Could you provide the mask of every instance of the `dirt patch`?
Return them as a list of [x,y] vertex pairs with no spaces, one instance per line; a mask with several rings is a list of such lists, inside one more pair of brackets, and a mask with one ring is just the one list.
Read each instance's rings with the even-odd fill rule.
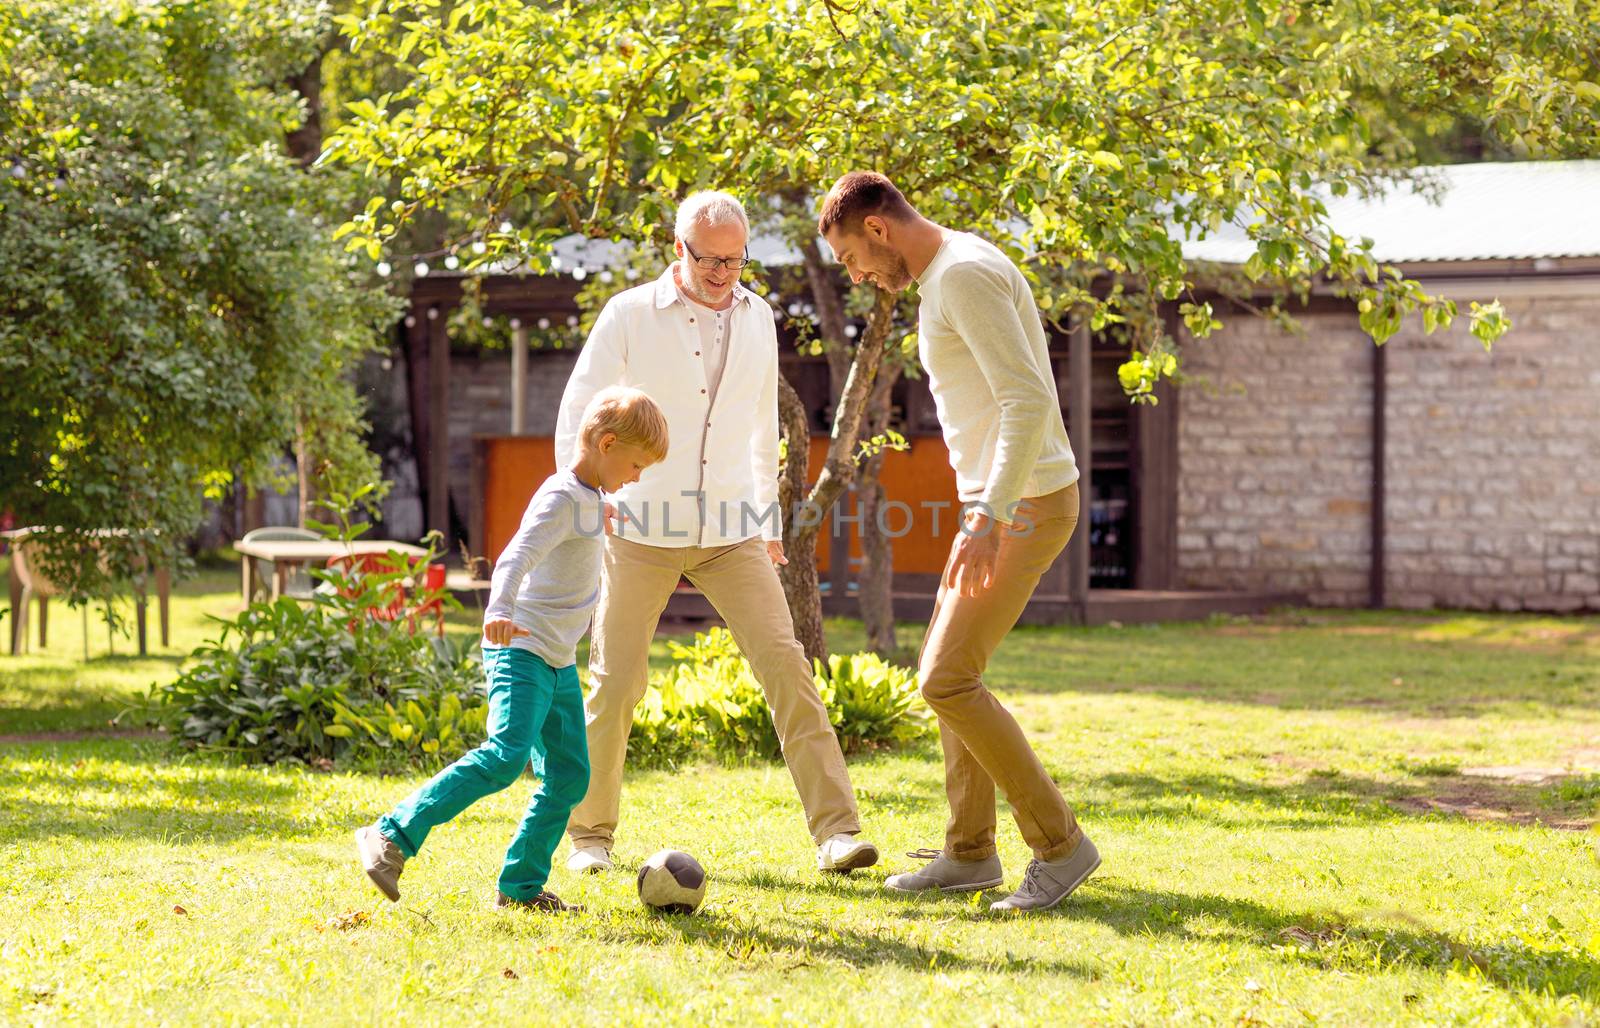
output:
[[1306,771],[1321,770],[1326,766],[1322,763],[1296,754],[1279,752],[1267,755],[1267,762],[1277,766]]
[[1566,831],[1586,831],[1595,823],[1593,817],[1578,816],[1566,809],[1549,809],[1547,796],[1541,797],[1541,787],[1571,776],[1569,770],[1527,767],[1468,768],[1459,775],[1444,780],[1431,792],[1390,799],[1388,805],[1403,813],[1417,815],[1440,813],[1474,820],[1523,825],[1540,825]]
[[0,734],[0,745],[52,742],[76,742],[112,739],[133,740],[163,738],[165,733],[144,729],[111,729],[107,730],[52,731],[12,734]]

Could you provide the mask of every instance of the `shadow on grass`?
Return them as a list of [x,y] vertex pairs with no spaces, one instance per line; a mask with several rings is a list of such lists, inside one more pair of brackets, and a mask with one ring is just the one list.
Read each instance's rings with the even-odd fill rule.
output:
[[[1409,968],[1444,975],[1478,976],[1502,989],[1600,1000],[1600,962],[1576,951],[1535,948],[1518,940],[1475,946],[1444,932],[1430,930],[1414,922],[1403,926],[1351,926],[1335,915],[1288,911],[1253,900],[1137,887],[1110,878],[1094,880],[1047,915],[1063,921],[1097,921],[1124,936],[1215,943],[1221,938],[1279,951],[1285,960],[1339,973],[1369,974],[1378,969]],[[918,921],[984,923],[1007,917],[988,912],[987,901],[974,908],[970,897],[885,894],[902,901],[901,917]]]
[[860,931],[835,922],[816,924],[787,920],[747,920],[707,910],[690,917],[661,916],[597,921],[594,934],[606,941],[635,945],[670,946],[695,946],[718,949],[733,962],[759,968],[789,970],[812,966],[813,959],[840,962],[856,967],[896,966],[929,974],[957,970],[996,972],[1019,971],[1062,975],[1087,980],[1099,978],[1101,971],[1077,962],[1032,960],[1015,957],[976,960],[946,947],[908,942],[888,932]]
[[329,818],[314,810],[294,814],[299,791],[293,782],[270,780],[250,769],[204,765],[184,769],[157,762],[147,769],[130,768],[125,775],[69,764],[0,768],[0,806],[8,811],[0,826],[0,842],[66,838],[93,839],[124,837],[176,844],[187,841],[224,842],[248,837],[280,840],[322,833],[329,830]]
[[1182,825],[1201,821],[1227,828],[1311,829],[1391,822],[1409,817],[1462,817],[1469,820],[1526,825],[1537,823],[1560,829],[1584,829],[1588,801],[1581,796],[1568,802],[1556,790],[1510,781],[1442,774],[1422,782],[1389,782],[1336,772],[1314,774],[1300,781],[1279,784],[1249,781],[1219,773],[1194,773],[1167,777],[1138,773],[1113,772],[1093,780],[1077,794],[1091,801],[1081,809],[1085,816],[1136,823],[1153,820]]

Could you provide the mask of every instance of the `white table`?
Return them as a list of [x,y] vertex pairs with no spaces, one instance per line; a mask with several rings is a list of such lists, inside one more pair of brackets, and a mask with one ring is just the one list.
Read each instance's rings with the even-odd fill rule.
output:
[[234,549],[241,556],[243,601],[247,606],[255,593],[253,558],[273,563],[271,598],[275,600],[281,595],[289,567],[312,564],[323,565],[332,557],[354,554],[386,554],[392,551],[414,558],[424,557],[428,551],[421,547],[393,540],[358,540],[348,543],[335,540],[286,540],[235,542]]

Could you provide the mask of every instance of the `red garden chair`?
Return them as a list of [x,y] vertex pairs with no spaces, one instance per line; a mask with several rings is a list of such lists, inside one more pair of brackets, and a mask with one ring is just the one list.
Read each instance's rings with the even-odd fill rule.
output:
[[[336,568],[356,577],[372,574],[386,575],[402,571],[409,573],[413,581],[421,570],[423,602],[414,606],[410,603],[412,590],[407,589],[404,580],[396,580],[386,585],[385,593],[389,598],[366,608],[364,613],[378,621],[394,621],[403,616],[414,633],[419,617],[431,616],[435,617],[437,634],[443,637],[445,624],[442,593],[446,583],[446,567],[441,563],[428,564],[425,568],[410,567],[403,556],[399,564],[387,554],[375,553],[330,556],[327,562],[328,569]],[[351,582],[339,588],[340,594],[348,598],[359,596],[365,587],[358,582]]]

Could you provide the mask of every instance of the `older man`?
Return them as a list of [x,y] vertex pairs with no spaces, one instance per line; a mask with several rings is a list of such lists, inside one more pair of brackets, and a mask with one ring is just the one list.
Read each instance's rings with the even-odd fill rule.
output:
[[916,281],[919,287],[919,350],[963,500],[972,506],[953,545],[922,650],[919,670],[922,692],[939,719],[950,813],[944,848],[924,869],[891,876],[885,885],[897,891],[971,891],[1001,885],[1002,871],[995,844],[997,786],[1004,791],[1024,839],[1035,854],[1017,891],[991,907],[1003,911],[1043,910],[1057,905],[1093,873],[1101,859],[1013,717],[987,689],[981,677],[989,658],[1017,621],[1042,576],[1063,550],[1079,518],[1078,472],[1062,418],[1041,320],[1024,274],[1002,251],[976,236],[948,229],[922,217],[884,175],[855,171],[837,181],[823,203],[818,229],[851,276],[897,293]]
[[784,562],[778,495],[777,335],[770,306],[739,284],[747,258],[748,220],[740,202],[724,192],[702,192],[687,198],[676,217],[674,251],[678,259],[656,281],[619,293],[602,310],[565,391],[557,428],[557,458],[573,459],[579,417],[592,397],[608,385],[640,388],[660,405],[668,417],[671,443],[667,458],[617,495],[618,529],[607,541],[601,594],[592,629],[587,734],[592,772],[588,794],[570,816],[571,870],[597,872],[610,869],[631,713],[646,692],[648,647],[662,612],[681,576],[697,587],[722,617],[766,694],[782,751],[803,805],[821,871],[841,873],[875,864],[878,850],[859,837],[858,813],[844,758],[793,625],[775,567]]

